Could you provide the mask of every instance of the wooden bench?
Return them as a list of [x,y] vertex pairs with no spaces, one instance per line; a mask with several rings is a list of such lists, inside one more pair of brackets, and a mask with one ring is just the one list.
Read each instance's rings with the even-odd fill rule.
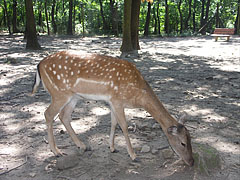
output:
[[211,36],[215,37],[215,41],[217,41],[219,37],[227,37],[227,41],[229,41],[230,37],[230,35],[233,35],[235,31],[235,30],[233,27],[232,29],[228,28],[216,28],[214,31],[214,32]]

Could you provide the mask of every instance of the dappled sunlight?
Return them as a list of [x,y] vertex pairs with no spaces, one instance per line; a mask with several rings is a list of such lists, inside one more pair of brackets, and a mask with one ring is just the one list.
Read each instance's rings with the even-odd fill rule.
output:
[[19,154],[23,149],[16,144],[9,144],[5,146],[0,148],[0,155],[8,155],[15,156]]
[[106,115],[110,113],[110,109],[105,107],[94,107],[91,111],[92,113],[98,116],[101,116]]
[[226,142],[226,140],[220,136],[218,135],[214,135],[216,136],[210,136],[204,137],[206,136],[200,137],[198,137],[198,138],[194,140],[199,143],[204,143],[208,144],[213,147],[220,151],[224,152],[225,153],[231,153],[237,155],[239,155],[240,157],[240,152],[239,145],[231,143],[232,142]]
[[200,108],[196,105],[190,105],[192,106],[184,107],[187,109],[184,111],[188,113],[188,115],[196,117],[201,117],[201,120],[205,122],[211,123],[218,122],[225,122],[229,119],[225,117],[220,115],[213,110],[215,109],[205,108],[207,109],[202,109]]

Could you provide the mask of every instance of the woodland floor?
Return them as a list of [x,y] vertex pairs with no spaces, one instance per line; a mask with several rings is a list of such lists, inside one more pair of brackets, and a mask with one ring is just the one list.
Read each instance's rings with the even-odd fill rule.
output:
[[150,115],[141,109],[129,109],[125,111],[129,124],[129,134],[135,150],[141,162],[133,163],[128,156],[124,138],[120,129],[117,128],[116,147],[120,152],[111,154],[109,149],[108,141],[110,130],[110,120],[109,107],[106,103],[86,100],[80,101],[72,116],[73,118],[72,124],[78,135],[85,143],[91,145],[92,151],[81,154],[77,154],[77,148],[74,144],[58,119],[54,122],[54,132],[58,146],[68,155],[59,158],[54,156],[47,143],[46,127],[43,112],[50,103],[50,95],[41,87],[33,97],[27,96],[31,89],[37,64],[47,55],[57,51],[70,49],[116,56],[120,55],[121,38],[90,37],[84,38],[76,36],[61,36],[57,37],[47,36],[40,36],[39,41],[44,50],[34,51],[25,50],[25,42],[22,36],[14,36],[0,35],[0,180],[23,180],[27,179],[40,180],[123,180],[155,180],[159,179],[170,180],[183,180],[221,179],[236,180],[240,179],[240,52],[240,37],[232,37],[228,43],[223,39],[215,43],[212,37],[154,38],[140,39],[141,49],[138,56],[128,57],[129,61],[134,62],[171,114],[177,117],[184,110],[187,114],[186,126],[190,131],[193,143],[207,144],[217,149],[222,159],[222,168],[211,171],[208,176],[199,173],[193,167],[189,167],[181,163],[173,164],[178,158],[175,154],[166,155],[168,143],[160,127]]

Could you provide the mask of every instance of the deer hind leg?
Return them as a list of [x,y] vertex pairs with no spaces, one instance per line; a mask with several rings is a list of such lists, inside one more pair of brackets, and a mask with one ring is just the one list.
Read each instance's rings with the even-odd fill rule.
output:
[[45,116],[47,127],[48,139],[51,151],[56,155],[62,155],[61,151],[57,148],[55,141],[55,139],[53,133],[53,123],[54,119],[62,108],[68,103],[69,99],[69,98],[60,97],[62,98],[60,99],[58,99],[52,98],[52,102],[51,103],[47,109],[44,114]]
[[136,155],[132,147],[128,134],[128,127],[125,116],[124,109],[121,105],[118,105],[117,101],[116,103],[112,103],[112,110],[116,119],[122,130],[126,141],[127,147],[128,152],[132,160],[135,160],[136,159]]
[[79,139],[76,134],[71,125],[71,115],[77,103],[77,99],[72,99],[61,111],[59,115],[59,118],[65,127],[71,138],[78,148],[80,148],[82,152],[86,151],[86,146],[83,142],[82,143]]
[[112,109],[111,114],[111,125],[110,140],[110,150],[112,153],[117,152],[114,147],[115,132],[115,131],[117,125],[117,121],[115,116]]

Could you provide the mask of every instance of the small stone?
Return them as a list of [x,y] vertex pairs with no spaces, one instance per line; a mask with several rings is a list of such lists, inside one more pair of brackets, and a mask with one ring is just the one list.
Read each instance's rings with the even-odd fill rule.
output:
[[152,129],[160,129],[160,124],[156,123],[154,123],[152,127]]
[[151,154],[157,154],[158,152],[158,150],[154,148],[153,148],[151,152],[153,153]]
[[60,159],[57,159],[56,165],[57,169],[62,170],[74,167],[79,163],[79,160],[77,156],[75,155],[67,155],[69,156],[65,156],[58,158]]
[[30,175],[29,176],[33,178],[34,177],[36,176],[36,173],[32,172],[28,174]]
[[169,159],[172,158],[172,157],[174,154],[172,150],[170,149],[164,149],[163,151],[162,149],[162,154],[165,159]]
[[146,153],[150,152],[151,149],[150,146],[146,145],[144,145],[141,150],[142,153]]

